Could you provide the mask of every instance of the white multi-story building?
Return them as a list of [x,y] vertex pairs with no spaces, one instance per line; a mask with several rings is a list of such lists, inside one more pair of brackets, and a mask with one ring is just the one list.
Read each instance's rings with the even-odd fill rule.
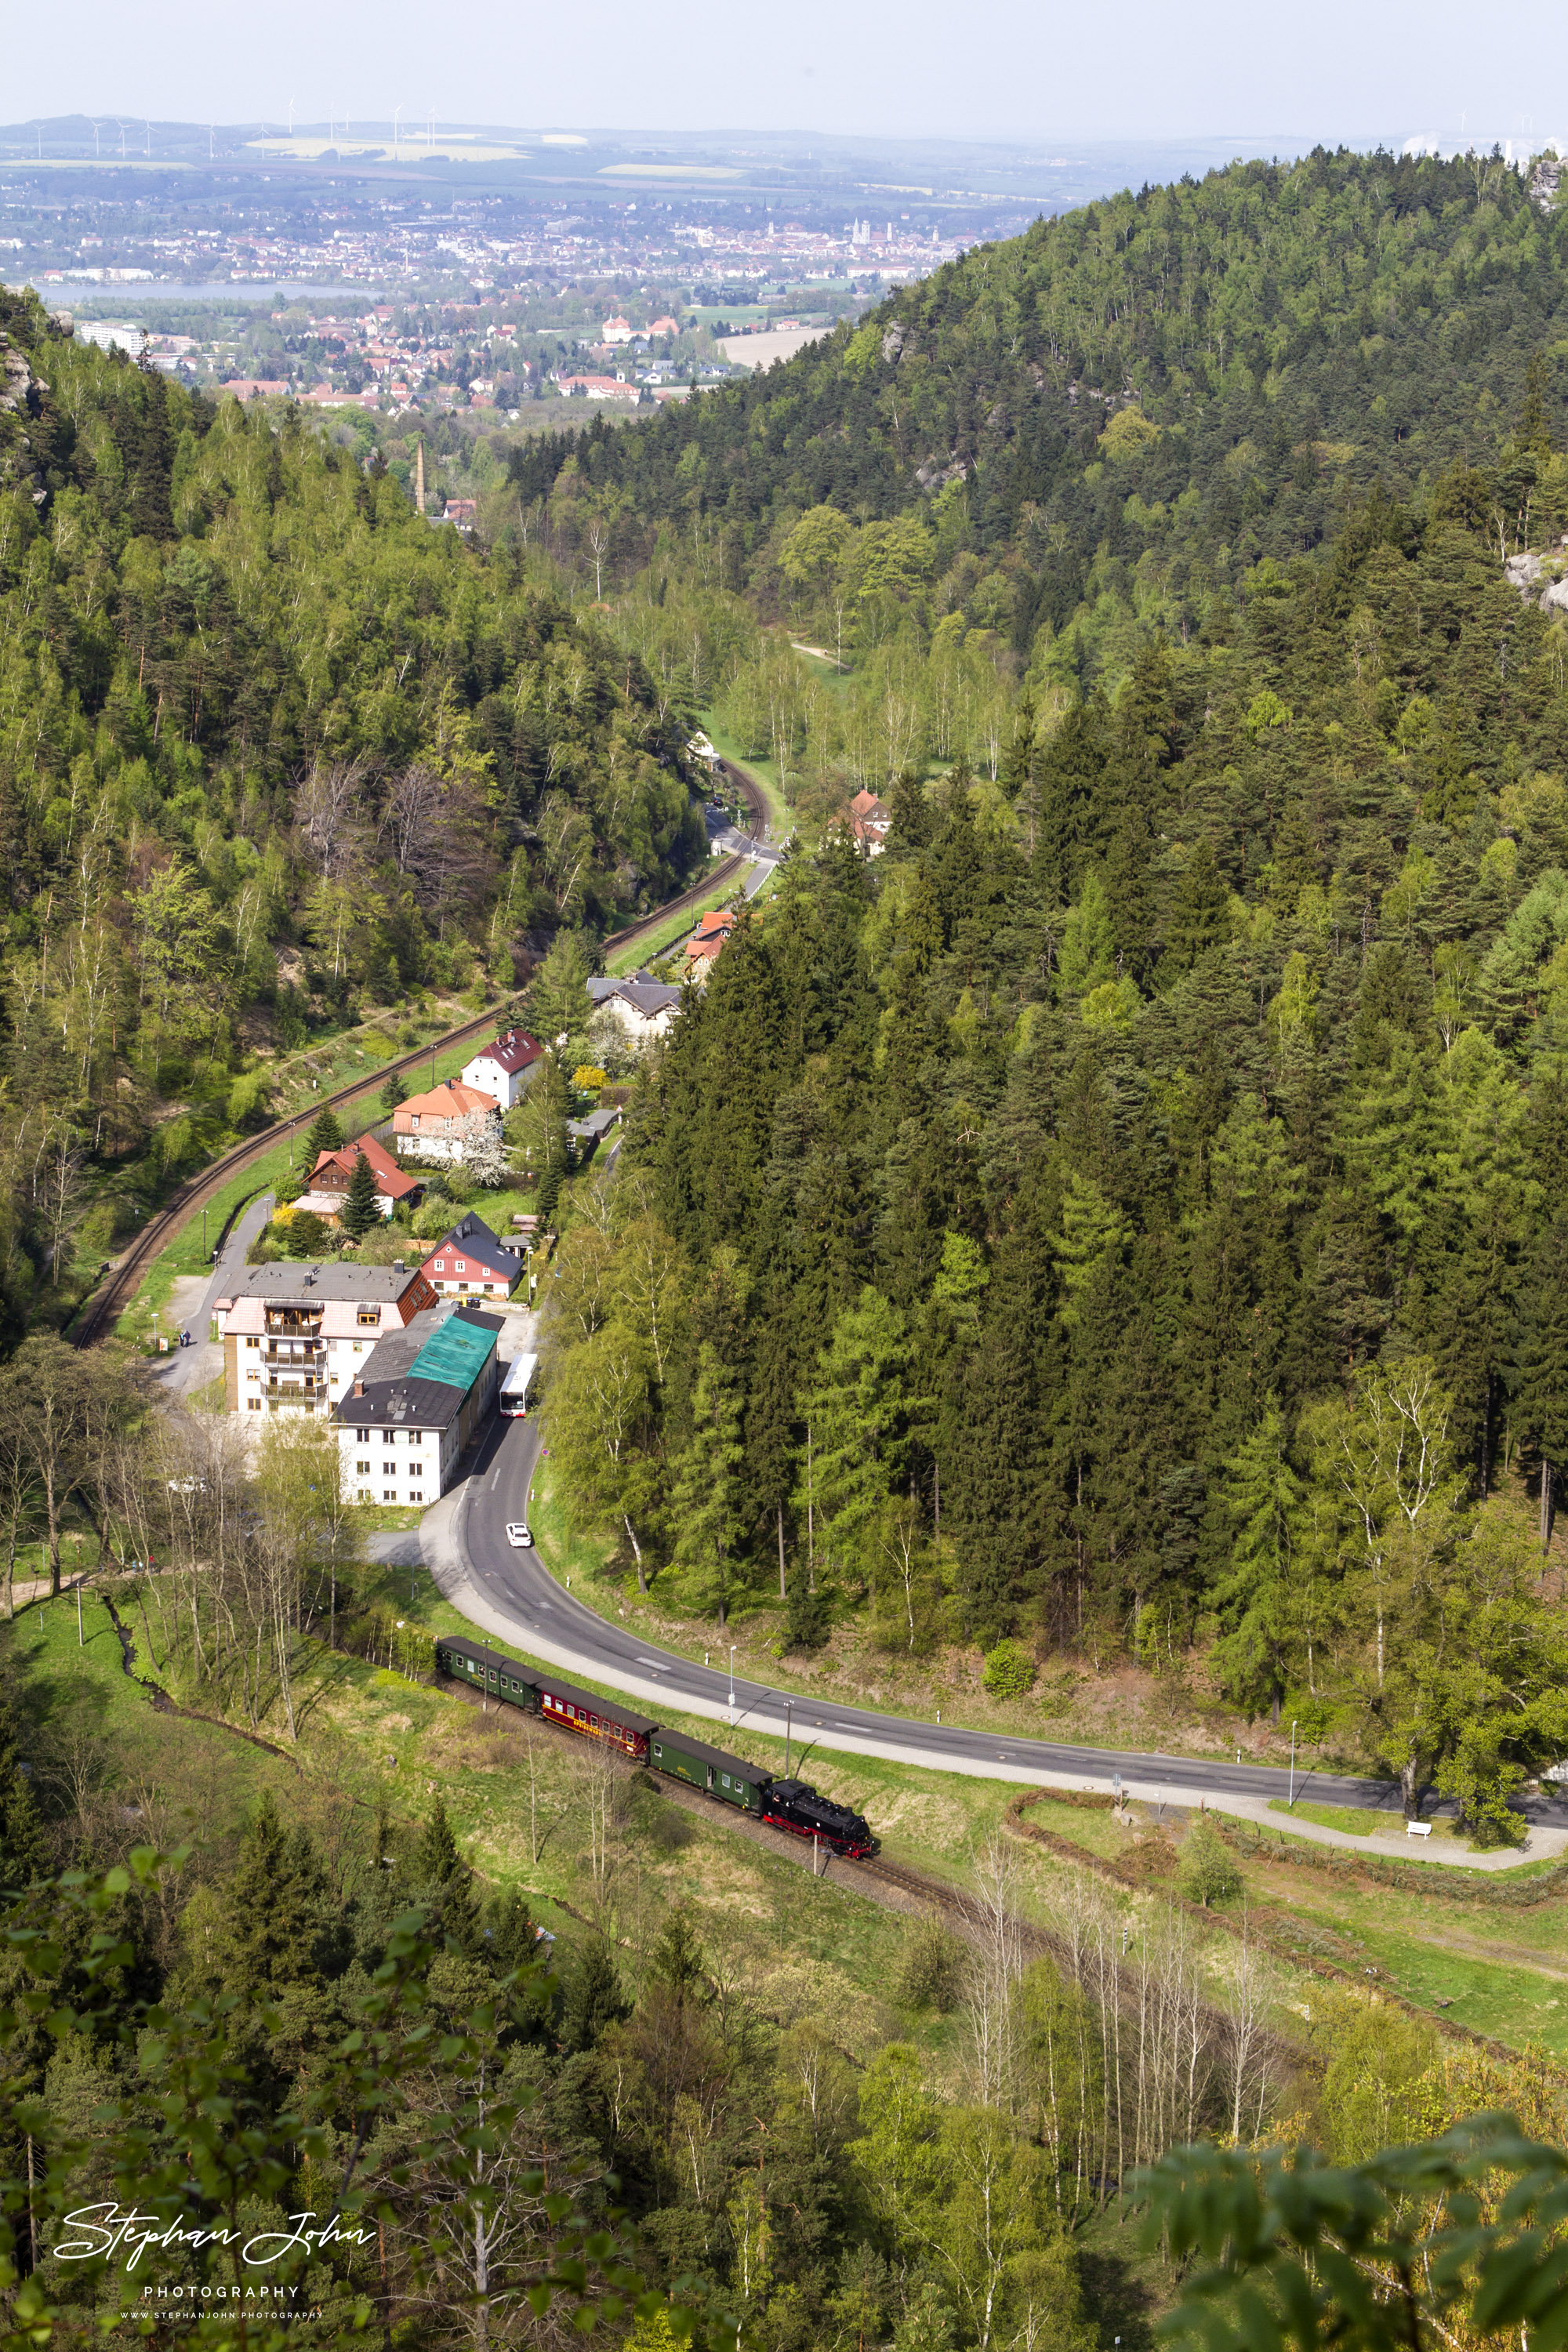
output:
[[342,1397],[383,1335],[402,1330],[419,1313],[437,1305],[437,1295],[421,1266],[397,1263],[390,1267],[300,1262],[247,1267],[232,1293],[216,1302],[216,1318],[224,1350],[227,1410],[236,1413],[327,1411]]
[[503,1111],[515,1106],[528,1085],[544,1049],[527,1032],[514,1028],[501,1034],[479,1051],[461,1071],[462,1085],[490,1096]]
[[464,1454],[494,1407],[499,1387],[497,1344],[502,1318],[452,1302],[445,1302],[379,1341],[333,1410],[339,1435],[342,1490],[359,1502],[427,1507],[452,1483]]

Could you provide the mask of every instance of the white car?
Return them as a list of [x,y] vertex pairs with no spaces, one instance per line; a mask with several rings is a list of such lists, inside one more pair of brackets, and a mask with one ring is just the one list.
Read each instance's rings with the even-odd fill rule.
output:
[[509,1545],[513,1548],[530,1549],[533,1547],[533,1539],[531,1530],[524,1523],[508,1523],[506,1530]]

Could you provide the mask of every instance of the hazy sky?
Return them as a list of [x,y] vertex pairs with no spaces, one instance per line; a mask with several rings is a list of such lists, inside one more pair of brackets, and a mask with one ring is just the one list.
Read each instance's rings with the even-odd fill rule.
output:
[[298,120],[386,117],[400,104],[409,117],[548,126],[784,129],[1062,140],[1229,133],[1394,140],[1424,131],[1447,140],[1568,133],[1568,16],[1549,8],[1508,24],[1466,0],[1326,0],[1291,8],[1231,0],[1131,0],[1095,6],[1048,0],[973,0],[960,8],[922,0],[796,0],[789,7],[731,0],[551,0],[549,6],[486,0],[437,8],[405,0],[322,6],[318,0],[272,0],[240,7],[202,0],[55,0],[55,6],[18,10],[5,42],[0,121],[79,110],[207,121],[282,120],[292,99]]

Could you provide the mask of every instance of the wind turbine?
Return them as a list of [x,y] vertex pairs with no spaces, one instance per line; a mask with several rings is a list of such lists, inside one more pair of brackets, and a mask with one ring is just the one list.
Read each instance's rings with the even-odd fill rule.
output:
[[94,119],[93,125],[95,139],[95,161],[100,159],[100,123]]

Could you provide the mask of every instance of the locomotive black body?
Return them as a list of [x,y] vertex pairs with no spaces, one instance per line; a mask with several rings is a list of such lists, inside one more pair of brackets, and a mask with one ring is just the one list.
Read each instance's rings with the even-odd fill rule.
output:
[[792,1834],[815,1840],[826,1849],[858,1859],[876,1854],[879,1844],[863,1817],[832,1801],[798,1779],[775,1779],[741,1759],[642,1717],[617,1699],[606,1699],[467,1640],[442,1635],[436,1643],[437,1667],[469,1686],[479,1686],[501,1704],[520,1706],[580,1736],[604,1741],[665,1774]]

